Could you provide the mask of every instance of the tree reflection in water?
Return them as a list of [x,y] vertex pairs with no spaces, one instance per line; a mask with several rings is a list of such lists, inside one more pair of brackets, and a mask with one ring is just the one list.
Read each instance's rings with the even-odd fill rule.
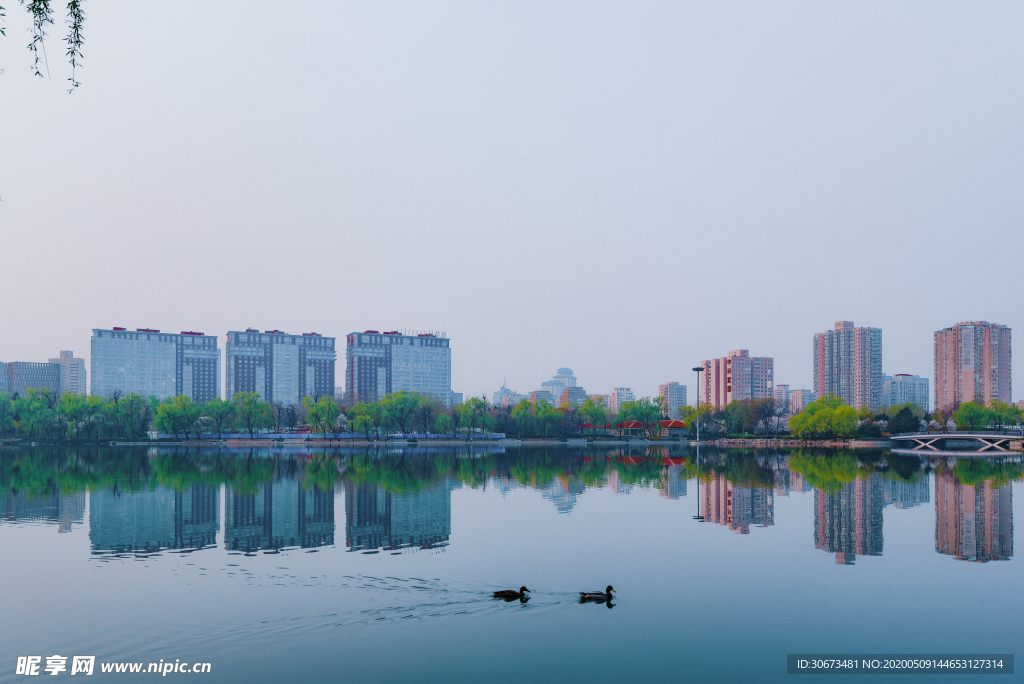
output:
[[[82,521],[85,492],[91,493],[90,534],[96,552],[150,553],[163,549],[192,550],[211,546],[221,526],[219,487],[224,486],[224,546],[243,553],[335,544],[334,492],[345,492],[345,547],[354,551],[444,550],[451,535],[452,492],[461,488],[536,489],[562,513],[571,513],[579,496],[599,487],[624,495],[636,488],[655,489],[668,500],[687,496],[687,482],[697,476],[692,450],[675,446],[644,446],[637,448],[378,447],[328,450],[100,447],[9,447],[0,451],[0,469],[6,521],[54,522],[65,532]],[[1012,557],[1012,483],[1024,475],[1020,459],[928,459],[877,450],[843,452],[819,450],[735,450],[703,448],[697,493],[708,520],[743,535],[774,524],[774,496],[814,491],[814,546],[836,556],[837,564],[852,565],[858,555],[882,555],[882,508],[907,508],[930,502],[930,478],[935,482],[936,552],[978,562]],[[143,521],[130,530],[123,521],[128,519]]]

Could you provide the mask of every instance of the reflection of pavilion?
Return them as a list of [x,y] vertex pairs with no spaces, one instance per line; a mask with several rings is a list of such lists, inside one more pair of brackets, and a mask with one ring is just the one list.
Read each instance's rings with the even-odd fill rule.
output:
[[[575,478],[568,475],[563,475],[555,478],[548,487],[542,490],[542,497],[553,502],[560,513],[569,513],[575,505],[578,496],[586,491],[586,486],[579,478]],[[624,485],[618,482],[617,472],[613,472],[616,478],[611,487],[618,493],[624,493]]]
[[414,493],[402,494],[387,493],[380,485],[356,484],[349,480],[345,480],[346,546],[351,550],[381,548],[434,547],[447,545],[451,532],[451,494],[458,484],[451,478],[445,478],[437,486]]
[[260,486],[256,493],[239,493],[229,486],[226,495],[225,534],[225,548],[250,552],[263,549],[278,549],[291,546],[312,547],[333,544],[335,529],[333,491],[324,491],[314,486],[304,488],[296,479],[282,478]]
[[993,487],[991,481],[976,485],[965,485],[960,483],[952,473],[935,474],[935,497],[936,525],[935,540],[937,552],[952,555],[958,559],[985,562],[992,560],[1008,560],[1012,555],[1012,488],[1010,484]]
[[152,551],[163,549],[196,549],[214,546],[219,528],[219,503],[218,488],[197,484],[184,491],[177,491],[164,487],[138,492],[116,492],[110,489],[90,492],[90,538],[93,550],[98,552],[109,551],[121,552]]
[[39,497],[27,496],[24,491],[16,492],[8,490],[0,494],[0,507],[3,511],[2,521],[16,523],[57,523],[59,532],[70,532],[74,523],[82,523],[84,515],[85,493],[65,495],[56,494]]
[[814,539],[816,547],[830,553],[836,553],[836,564],[853,565],[857,554],[866,555],[882,555],[883,542],[882,531],[883,492],[881,478],[876,472],[865,478],[860,478],[846,484],[836,492],[830,493],[819,489],[815,489],[815,500]]
[[729,529],[741,534],[749,534],[751,525],[770,526],[774,524],[774,492],[770,489],[765,489],[735,485],[729,482],[724,475],[717,475],[713,480],[700,483],[700,491],[701,505],[707,521],[727,525]]

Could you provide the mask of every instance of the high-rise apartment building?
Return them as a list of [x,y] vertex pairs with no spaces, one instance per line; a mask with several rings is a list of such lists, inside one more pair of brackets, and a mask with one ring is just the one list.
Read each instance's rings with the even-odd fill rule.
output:
[[560,408],[567,405],[573,405],[578,406],[586,401],[586,392],[584,388],[577,386],[571,386],[565,388],[556,400],[556,407]]
[[7,391],[11,397],[15,394],[25,396],[28,389],[50,390],[56,394],[61,394],[61,365],[54,363],[17,362],[8,362],[3,369],[6,376]]
[[61,350],[58,358],[49,358],[49,364],[60,364],[60,392],[77,394],[84,396],[88,394],[87,375],[84,359],[74,357],[72,351]]
[[789,388],[789,384],[780,384],[775,386],[774,399],[778,404],[783,405],[788,402]]
[[678,409],[687,404],[687,387],[677,382],[670,382],[668,383],[659,385],[659,396],[665,400],[669,418],[674,419],[679,416]]
[[349,403],[376,401],[390,393],[406,390],[439,400],[446,406],[452,406],[456,398],[451,389],[451,352],[448,338],[434,333],[407,335],[394,331],[382,333],[368,329],[362,333],[351,333],[347,336],[346,391]]
[[699,394],[702,402],[711,404],[720,409],[733,401],[768,398],[773,396],[774,373],[773,368],[773,357],[750,357],[748,350],[733,350],[726,357],[704,361],[702,365],[705,370],[701,379],[703,386]]
[[290,334],[277,330],[259,331],[249,327],[245,332],[228,331],[225,352],[226,378],[225,382],[228,400],[241,392],[257,392],[264,401],[294,407],[307,397],[315,401],[324,396],[334,396],[335,389],[336,339],[315,333]]
[[623,404],[630,402],[635,400],[633,391],[629,388],[614,388],[609,396],[608,405],[609,411],[613,414],[617,414],[621,409]]
[[913,403],[927,413],[929,409],[929,380],[916,375],[902,374],[891,375],[883,375],[883,407],[898,406],[908,403]]
[[813,351],[814,361],[814,391],[817,398],[833,395],[840,397],[855,408],[867,407],[873,409],[881,406],[883,390],[882,377],[882,332],[880,328],[858,328],[850,321],[838,321],[832,331],[815,334]]
[[529,396],[529,401],[535,404],[542,400],[554,406],[555,398],[548,390],[538,390],[530,393]]
[[787,399],[789,414],[794,416],[802,412],[807,405],[815,401],[814,391],[803,389],[797,390],[789,390],[787,394]]
[[91,341],[91,395],[109,397],[115,391],[160,399],[183,395],[198,403],[204,403],[220,396],[220,354],[216,337],[199,332],[183,331],[179,334],[164,333],[154,329],[138,329],[132,332],[118,326],[111,329],[94,329]]
[[988,406],[993,399],[1008,403],[1011,399],[1011,330],[1008,326],[979,321],[961,323],[934,333],[934,406],[936,410],[951,408],[962,402],[978,401]]

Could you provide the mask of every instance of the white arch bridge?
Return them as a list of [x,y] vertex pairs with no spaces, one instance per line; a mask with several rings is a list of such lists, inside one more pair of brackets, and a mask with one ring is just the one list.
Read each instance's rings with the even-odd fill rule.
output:
[[904,450],[929,453],[934,452],[945,452],[951,447],[976,447],[968,452],[1011,453],[1010,442],[1024,440],[1024,434],[1020,429],[1011,431],[971,431],[910,433],[894,435],[891,439],[895,446],[912,447]]

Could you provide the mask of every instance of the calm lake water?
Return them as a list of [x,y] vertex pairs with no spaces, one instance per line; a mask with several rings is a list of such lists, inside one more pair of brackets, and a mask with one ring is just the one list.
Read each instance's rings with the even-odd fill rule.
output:
[[[209,682],[452,682],[785,681],[786,653],[1013,653],[1021,642],[1022,577],[1014,553],[1013,519],[1020,516],[1022,465],[964,458],[927,460],[884,452],[730,451],[702,448],[698,480],[693,448],[627,449],[387,449],[320,452],[105,448],[0,450],[3,619],[0,623],[0,682],[38,680],[14,674],[17,656],[96,655],[96,677],[119,682],[152,677],[99,673],[101,662],[210,662]],[[613,606],[578,603],[578,591],[602,589],[610,583],[618,590]],[[494,601],[491,592],[524,584],[534,592],[527,603]],[[905,681],[904,676],[852,676],[842,681]],[[927,681],[965,681],[964,676],[928,677]]]

